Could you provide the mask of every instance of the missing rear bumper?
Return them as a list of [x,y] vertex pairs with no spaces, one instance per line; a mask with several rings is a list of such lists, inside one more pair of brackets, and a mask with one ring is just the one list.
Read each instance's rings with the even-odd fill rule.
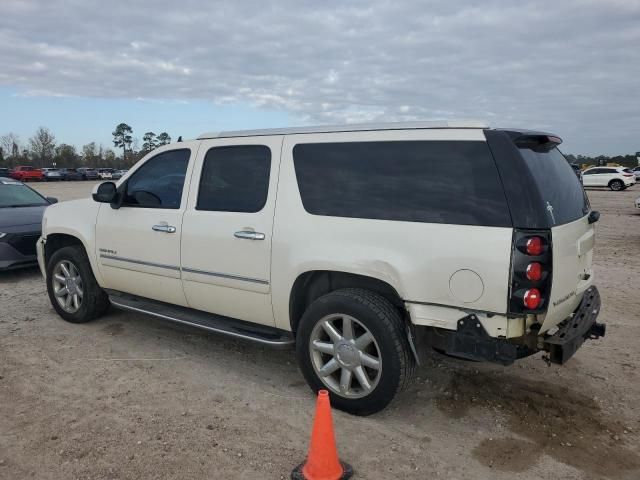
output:
[[596,287],[591,287],[586,291],[578,308],[573,315],[558,325],[558,329],[553,335],[547,336],[544,340],[543,347],[549,354],[549,359],[552,363],[563,364],[571,358],[587,339],[596,339],[605,336],[606,330],[606,325],[601,323],[595,322],[600,311],[601,303],[599,292]]

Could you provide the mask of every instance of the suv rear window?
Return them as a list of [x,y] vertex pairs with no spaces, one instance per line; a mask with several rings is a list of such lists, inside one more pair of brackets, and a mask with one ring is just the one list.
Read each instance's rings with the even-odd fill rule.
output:
[[556,147],[547,152],[538,152],[525,148],[519,148],[520,152],[535,182],[542,197],[543,207],[547,213],[551,226],[565,224],[576,220],[587,214],[590,208],[588,200],[580,181],[573,172],[570,165],[560,151]]
[[303,205],[307,212],[317,215],[418,222],[511,227],[511,220],[506,200],[496,167],[486,142],[470,141],[388,141],[384,142],[362,142],[299,144],[293,148],[294,164]]

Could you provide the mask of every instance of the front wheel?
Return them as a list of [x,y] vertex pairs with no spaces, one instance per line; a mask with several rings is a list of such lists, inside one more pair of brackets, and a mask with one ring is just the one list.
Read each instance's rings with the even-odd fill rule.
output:
[[304,313],[297,332],[296,351],[299,365],[306,380],[314,392],[326,388],[330,393],[332,405],[339,409],[358,415],[369,415],[384,409],[409,382],[415,365],[408,343],[404,322],[398,310],[385,298],[373,292],[361,289],[342,289],[330,293],[316,300]]
[[613,191],[619,191],[623,190],[624,186],[623,182],[619,180],[612,180],[609,184],[609,188]]
[[109,305],[108,296],[98,284],[93,274],[90,263],[83,248],[75,245],[62,248],[53,253],[47,264],[47,289],[50,300],[57,313],[65,320],[74,323],[82,323],[87,322],[104,314]]

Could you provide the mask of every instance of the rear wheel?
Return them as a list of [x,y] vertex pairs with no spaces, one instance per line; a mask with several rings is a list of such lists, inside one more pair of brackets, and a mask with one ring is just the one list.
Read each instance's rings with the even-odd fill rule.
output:
[[50,300],[57,313],[64,319],[73,323],[84,323],[100,316],[105,313],[109,305],[108,296],[98,284],[93,274],[89,261],[83,248],[75,245],[62,248],[53,253],[47,264],[47,288]]
[[408,384],[414,370],[414,362],[407,339],[404,322],[398,310],[385,298],[375,293],[360,289],[345,289],[332,292],[318,299],[305,311],[298,329],[296,341],[297,358],[302,372],[313,391],[324,389],[329,391],[332,403],[335,407],[353,414],[368,415],[384,409],[392,400],[396,394]]
[[624,185],[622,181],[618,180],[612,180],[609,184],[609,188],[613,191],[619,191],[624,189]]

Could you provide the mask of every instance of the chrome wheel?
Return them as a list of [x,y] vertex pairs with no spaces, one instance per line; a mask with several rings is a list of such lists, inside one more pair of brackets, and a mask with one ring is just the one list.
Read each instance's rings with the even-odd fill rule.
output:
[[82,304],[83,294],[83,283],[78,269],[70,260],[61,260],[54,268],[52,278],[53,289],[56,300],[61,308],[68,313],[74,313],[78,311]]
[[366,396],[374,390],[379,382],[382,370],[382,363],[381,352],[375,339],[370,331],[360,322],[351,316],[342,314],[333,314],[324,317],[316,324],[311,334],[309,342],[309,350],[314,370],[323,383],[333,392],[343,397],[350,398],[360,398]]

